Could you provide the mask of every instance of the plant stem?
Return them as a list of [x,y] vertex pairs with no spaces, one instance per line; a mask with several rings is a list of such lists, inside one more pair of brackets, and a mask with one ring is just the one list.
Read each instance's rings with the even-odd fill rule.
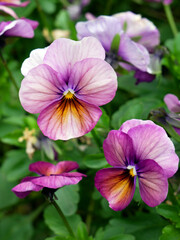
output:
[[58,205],[53,199],[51,202],[54,206],[56,209],[58,213],[62,219],[68,231],[73,238],[75,238],[75,236],[67,220],[62,211]]
[[92,135],[100,151],[101,153],[102,151],[102,144],[94,129],[92,129],[91,132]]
[[8,73],[11,80],[13,84],[17,91],[18,93],[19,91],[19,89],[13,76],[11,71],[8,66],[6,61],[3,56],[1,50],[0,53],[0,58],[1,60],[3,65]]
[[177,30],[173,15],[171,10],[170,5],[167,5],[163,4],[165,12],[167,18],[171,29],[174,35],[175,38],[178,33],[178,30]]

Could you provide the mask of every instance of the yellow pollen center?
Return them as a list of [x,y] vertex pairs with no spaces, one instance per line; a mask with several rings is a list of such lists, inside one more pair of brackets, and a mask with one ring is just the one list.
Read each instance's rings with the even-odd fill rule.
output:
[[64,93],[64,97],[67,99],[72,99],[74,95],[75,94],[70,91],[66,92],[68,93]]
[[134,177],[135,176],[133,168],[132,167],[129,171],[130,176]]

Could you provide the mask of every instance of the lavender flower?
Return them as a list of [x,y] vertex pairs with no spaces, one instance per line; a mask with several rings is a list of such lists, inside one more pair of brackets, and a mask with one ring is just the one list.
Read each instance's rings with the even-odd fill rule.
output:
[[8,6],[15,7],[24,7],[28,5],[30,1],[21,2],[20,0],[3,0],[5,1],[1,0],[0,1],[0,5]]

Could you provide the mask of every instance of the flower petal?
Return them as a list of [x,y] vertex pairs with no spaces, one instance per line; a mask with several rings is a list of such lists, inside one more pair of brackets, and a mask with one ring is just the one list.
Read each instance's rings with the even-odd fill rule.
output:
[[176,98],[178,97],[172,94],[167,94],[164,98],[164,102],[165,102],[168,108],[171,112],[179,113],[180,111],[180,102],[178,98]]
[[100,59],[91,59],[89,58],[76,63],[73,67],[70,77],[68,85],[70,89],[71,88],[74,89],[75,93],[76,93],[77,97],[89,103],[99,106],[103,105],[109,102],[114,98],[116,90],[117,90],[117,76],[112,67],[106,62]]
[[148,52],[144,46],[143,48],[143,45],[137,43],[131,40],[126,34],[122,34],[121,36],[120,43],[119,47],[118,54],[124,60],[134,65],[134,66],[142,71],[146,71],[148,66],[150,62],[150,56]]
[[95,180],[95,185],[96,187],[103,197],[107,199],[109,203],[109,205],[113,210],[118,211],[123,210],[131,201],[133,197],[135,189],[135,185],[136,177],[131,177],[129,173],[129,170],[125,169],[115,168],[107,168],[105,169],[100,170],[96,173]]
[[128,132],[130,129],[139,125],[146,124],[150,124],[155,125],[154,122],[153,122],[149,120],[148,120],[133,119],[129,120],[128,120],[122,124],[119,130],[125,133],[129,133]]
[[55,100],[60,99],[61,95],[60,96],[61,91],[63,93],[65,85],[66,85],[61,76],[50,67],[47,65],[41,64],[43,65],[39,65],[31,70],[23,80],[21,84],[21,86],[19,94],[20,100],[22,105],[25,110],[31,113],[39,113],[50,104]]
[[101,43],[106,51],[108,51],[110,50],[112,41],[115,35],[117,34],[121,35],[123,31],[122,27],[119,21],[115,17],[109,16],[101,16],[93,20],[84,22],[79,22],[76,24],[76,28],[78,36],[79,39],[83,39],[85,37],[92,36],[98,39]]
[[155,124],[143,124],[132,128],[128,131],[128,135],[131,137],[135,151],[136,155],[136,160],[139,161],[147,159],[152,159],[160,165],[164,171],[166,175],[167,179],[168,178],[174,175],[178,168],[179,159],[175,152],[175,150],[174,146],[172,142],[168,137],[164,129],[161,127]]
[[39,162],[35,162],[29,165],[29,171],[34,172],[40,175],[49,175],[54,172],[55,165],[51,163],[42,161],[37,161]]
[[16,19],[18,19],[18,17],[14,11],[8,7],[4,6],[1,6],[1,3],[0,6],[0,11],[6,12],[5,13],[10,15]]
[[130,137],[126,134],[120,131],[116,130],[113,130],[109,132],[108,136],[105,140],[103,144],[103,146],[105,157],[108,163],[113,166],[126,167],[134,163],[134,151],[132,141]]
[[34,184],[38,184],[36,185],[40,186],[55,189],[68,185],[72,185],[77,184],[80,180],[81,182],[82,178],[84,175],[79,173],[79,174],[68,173],[64,173],[64,175],[60,175],[46,176],[39,177],[35,179],[32,180]]
[[21,70],[21,72],[25,77],[29,71],[35,67],[43,63],[43,59],[47,50],[47,46],[46,48],[42,48],[36,49],[32,51],[31,50],[30,57],[26,59],[25,60],[22,65]]
[[[2,23],[0,24],[7,23],[5,27],[2,29],[1,25],[0,27],[1,31],[0,32],[0,36],[12,37],[16,37],[33,38],[34,36],[34,31],[32,27],[27,21],[20,19],[9,22],[0,22]],[[25,29],[27,30],[24,30]]]
[[36,179],[36,177],[27,177],[23,179],[20,184],[19,184],[12,189],[12,190],[16,195],[17,197],[22,198],[26,197],[29,194],[33,191],[39,191],[44,187],[40,186],[39,186],[33,183],[32,182],[33,179]]
[[151,160],[143,160],[145,161],[140,161],[136,166],[137,173],[139,178],[139,186],[140,192],[142,199],[148,206],[153,207],[157,206],[158,205],[163,201],[164,201],[167,196],[168,190],[168,182],[163,170],[155,161]]
[[87,133],[92,130],[101,116],[102,112],[99,108],[95,106],[78,99],[75,97],[72,99],[66,99],[65,97],[58,101],[57,101],[50,105],[41,112],[38,118],[38,124],[40,128],[44,135],[54,140],[60,139],[63,140],[67,140],[72,138],[79,137]]
[[47,52],[44,59],[44,63],[50,66],[55,70],[63,75],[66,80],[70,77],[69,76],[71,69],[76,62],[88,58],[99,58],[103,60],[104,60],[105,56],[105,52],[102,46],[98,40],[92,37],[87,37],[89,38],[85,38],[81,41],[75,41],[68,39],[63,39],[63,38],[55,40],[48,48]]

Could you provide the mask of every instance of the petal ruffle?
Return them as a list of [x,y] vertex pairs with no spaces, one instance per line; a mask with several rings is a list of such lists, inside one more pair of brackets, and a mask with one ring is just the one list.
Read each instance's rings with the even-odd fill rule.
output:
[[100,117],[102,113],[100,108],[80,100],[75,97],[72,99],[66,99],[65,97],[58,101],[57,101],[50,105],[41,112],[38,118],[38,124],[40,128],[44,135],[54,140],[60,139],[63,140],[67,140],[72,138],[79,137],[87,133],[93,129]]
[[150,62],[150,56],[146,48],[140,44],[137,43],[131,40],[126,34],[122,34],[121,36],[120,43],[119,47],[118,54],[122,59],[134,65],[134,66],[142,71],[146,71],[148,66]]
[[114,98],[116,90],[117,90],[117,76],[112,67],[106,62],[100,59],[91,59],[89,58],[76,63],[73,67],[70,77],[68,85],[69,88],[74,89],[75,93],[76,93],[77,97],[89,103],[99,106],[103,105],[109,102]]
[[164,171],[166,175],[167,178],[172,177],[170,176],[174,175],[178,168],[179,159],[175,152],[175,150],[174,146],[172,142],[168,137],[164,129],[161,127],[155,124],[143,124],[132,128],[128,131],[128,135],[131,137],[135,151],[136,155],[136,160],[139,161],[147,159],[152,159],[160,165]]
[[32,51],[31,52],[29,58],[25,59],[25,60],[22,65],[21,70],[21,72],[25,77],[29,71],[35,67],[43,63],[43,61],[45,54],[47,50],[47,46],[46,48],[42,48],[36,49]]
[[105,56],[105,52],[100,42],[96,39],[92,37],[87,37],[89,38],[85,38],[82,40],[77,42],[69,39],[63,39],[63,38],[55,40],[48,48],[47,52],[45,55],[44,59],[44,63],[50,66],[55,70],[63,75],[64,79],[68,80],[69,76],[69,75],[74,64],[77,62],[87,58],[98,58],[104,60]]
[[19,94],[20,100],[22,105],[25,110],[31,113],[39,113],[45,108],[49,105],[56,100],[61,98],[63,92],[66,85],[61,76],[50,67],[47,65],[42,64],[32,69],[23,80],[21,84],[21,86]]
[[135,185],[136,177],[131,177],[129,173],[129,170],[125,169],[115,168],[107,168],[105,169],[100,170],[96,173],[95,180],[95,185],[96,187],[103,197],[107,199],[111,208],[116,211],[120,211],[127,207],[128,205],[131,201],[133,197],[135,189]]
[[150,207],[154,207],[158,205],[163,201],[164,201],[167,196],[168,190],[168,182],[163,170],[155,161],[151,160],[143,160],[145,161],[140,161],[136,166],[137,173],[139,178],[139,187],[142,200]]
[[126,167],[132,163],[134,163],[134,151],[132,141],[130,137],[126,134],[120,131],[116,130],[113,130],[109,132],[108,136],[105,140],[103,144],[103,146],[105,157],[108,163],[113,166],[120,167]]
[[164,98],[164,102],[165,102],[168,108],[171,112],[179,113],[180,111],[180,102],[176,95],[171,94],[167,94]]
[[130,129],[139,125],[146,124],[150,124],[155,125],[154,122],[153,122],[149,120],[148,120],[133,119],[129,120],[128,120],[122,124],[119,130],[125,133],[129,133],[128,132]]
[[85,176],[84,174],[77,173],[79,174],[73,173],[65,173],[61,175],[45,176],[39,177],[35,179],[32,180],[33,183],[39,186],[44,187],[55,189],[57,189],[64,186],[68,185],[72,185],[76,184],[83,179],[81,178]]
[[27,177],[23,179],[20,184],[19,184],[12,189],[12,190],[16,195],[16,196],[20,198],[24,198],[28,195],[33,191],[39,191],[44,187],[40,186],[36,185],[37,184],[32,183],[32,180],[38,178],[36,177]]
[[101,43],[106,51],[108,51],[110,50],[112,41],[115,35],[117,34],[121,35],[123,31],[122,27],[119,21],[119,20],[114,17],[110,16],[101,16],[93,20],[84,22],[79,22],[76,24],[76,28],[78,36],[79,39],[83,39],[85,37],[92,36],[98,39]]
[[76,162],[70,161],[62,161],[55,165],[48,162],[39,161],[31,164],[30,163],[29,170],[30,171],[34,172],[40,175],[50,176],[52,174],[60,174],[64,172],[68,172],[78,168],[79,166]]

